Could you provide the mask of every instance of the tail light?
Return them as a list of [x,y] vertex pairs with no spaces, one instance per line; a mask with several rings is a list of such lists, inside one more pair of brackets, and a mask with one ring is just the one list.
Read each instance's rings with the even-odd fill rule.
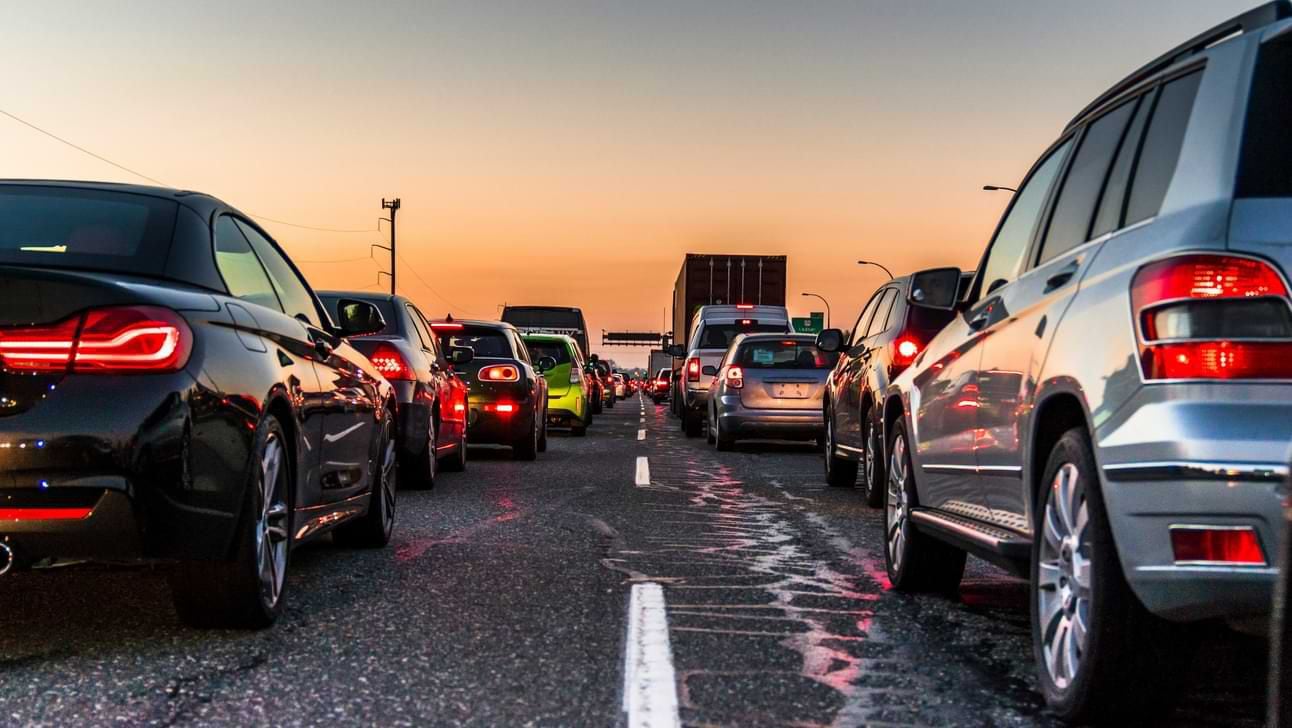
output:
[[701,368],[701,359],[694,357],[688,359],[686,364],[687,380],[693,382],[697,382],[700,380]]
[[488,382],[515,382],[519,381],[519,370],[516,366],[508,364],[486,366],[479,370],[478,380]]
[[182,317],[168,309],[146,306],[93,309],[50,326],[0,328],[0,366],[11,372],[107,374],[156,373],[177,371],[186,364],[192,348],[192,331]]
[[1280,379],[1292,377],[1292,317],[1287,288],[1277,270],[1264,261],[1228,255],[1190,254],[1152,263],[1140,269],[1133,280],[1131,294],[1133,311],[1136,318],[1142,371],[1146,379]]
[[1184,562],[1218,564],[1263,565],[1267,563],[1257,533],[1251,527],[1236,527],[1173,526],[1170,531],[1174,561],[1178,563]]
[[728,387],[736,389],[743,389],[743,371],[741,367],[737,366],[731,366],[727,368],[726,379],[726,383]]
[[516,404],[504,402],[502,403],[497,403],[485,404],[483,408],[485,412],[491,412],[501,414],[513,414],[516,410]]
[[412,369],[396,347],[388,343],[381,343],[369,358],[377,370],[388,380],[412,381],[416,379]]
[[890,356],[889,375],[890,379],[898,375],[912,364],[924,346],[919,339],[908,333],[902,333],[890,343]]
[[577,367],[573,366],[572,365],[569,377],[569,382],[571,385],[578,384],[582,383],[582,376]]

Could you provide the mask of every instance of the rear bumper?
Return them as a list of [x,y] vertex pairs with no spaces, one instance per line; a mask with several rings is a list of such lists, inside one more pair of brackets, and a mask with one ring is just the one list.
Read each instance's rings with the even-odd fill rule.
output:
[[0,539],[13,550],[16,566],[25,568],[42,559],[128,561],[153,557],[180,556],[176,554],[158,553],[147,548],[144,539],[144,519],[129,496],[121,491],[105,490],[94,505],[89,515],[77,519],[18,520],[0,521]]
[[548,423],[557,426],[572,426],[583,423],[586,417],[586,402],[582,389],[571,387],[564,393],[555,397],[549,396],[547,412]]
[[517,439],[531,430],[534,416],[533,404],[518,404],[516,411],[509,413],[488,412],[473,402],[469,408],[468,421],[468,441],[472,444],[512,445]]
[[811,439],[824,433],[824,422],[822,409],[751,409],[724,402],[717,408],[717,416],[721,422],[722,429],[736,437]]
[[684,402],[685,408],[688,413],[694,414],[698,413],[702,415],[706,414],[709,397],[709,393],[708,389],[699,389],[687,388],[685,391]]

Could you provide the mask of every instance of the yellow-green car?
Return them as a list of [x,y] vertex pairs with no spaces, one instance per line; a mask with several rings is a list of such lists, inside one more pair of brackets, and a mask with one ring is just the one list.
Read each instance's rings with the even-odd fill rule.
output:
[[568,427],[574,436],[585,436],[592,417],[585,387],[584,365],[577,344],[573,338],[563,335],[534,333],[521,335],[534,362],[548,356],[556,362],[556,366],[544,372],[548,385],[548,425],[558,427]]

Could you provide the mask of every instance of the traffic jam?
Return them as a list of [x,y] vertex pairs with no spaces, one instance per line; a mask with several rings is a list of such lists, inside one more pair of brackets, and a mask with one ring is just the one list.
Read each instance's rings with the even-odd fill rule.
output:
[[[1070,121],[1034,159],[965,270],[950,260],[889,272],[883,248],[835,251],[833,264],[887,275],[823,315],[798,316],[797,253],[682,252],[664,330],[643,336],[591,330],[585,316],[608,292],[579,301],[575,283],[496,293],[496,317],[472,315],[414,291],[318,283],[261,218],[207,193],[151,184],[25,179],[0,180],[0,682],[0,725],[1163,725],[1292,726],[1292,574],[1292,293],[1292,4],[1278,0],[1196,34],[1091,98],[1066,97]],[[395,213],[385,202],[395,271]]]

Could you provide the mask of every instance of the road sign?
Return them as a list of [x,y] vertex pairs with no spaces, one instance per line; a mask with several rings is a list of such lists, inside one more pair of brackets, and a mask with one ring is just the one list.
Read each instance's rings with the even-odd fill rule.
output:
[[792,318],[792,326],[795,332],[809,334],[816,334],[821,332],[823,328],[823,319],[815,314],[810,317],[798,317]]

